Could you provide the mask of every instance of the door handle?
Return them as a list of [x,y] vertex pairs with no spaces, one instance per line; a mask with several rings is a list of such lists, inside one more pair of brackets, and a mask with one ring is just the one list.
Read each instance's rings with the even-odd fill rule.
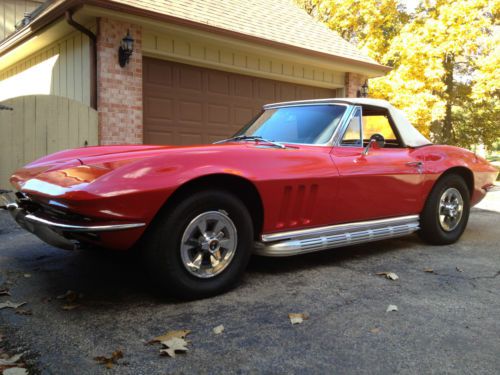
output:
[[411,162],[407,162],[406,165],[412,167],[416,167],[419,174],[422,174],[423,170],[423,162],[419,161],[415,161]]

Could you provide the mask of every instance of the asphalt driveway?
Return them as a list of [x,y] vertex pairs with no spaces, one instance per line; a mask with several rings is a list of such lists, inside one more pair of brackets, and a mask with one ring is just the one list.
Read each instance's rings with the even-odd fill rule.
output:
[[[32,373],[57,374],[285,373],[343,373],[390,374],[457,373],[500,374],[500,212],[500,192],[494,192],[480,207],[473,210],[468,228],[460,241],[452,246],[436,247],[425,245],[415,236],[284,259],[254,258],[240,287],[222,296],[194,302],[177,302],[158,295],[147,281],[147,277],[134,262],[127,258],[91,252],[67,252],[50,247],[17,227],[5,212],[0,213],[0,289],[8,287],[12,296],[1,296],[0,301],[28,302],[17,311],[10,309],[0,310],[0,333],[4,335],[3,347],[11,353],[23,352]],[[159,356],[159,345],[144,345],[150,339],[168,330],[191,329],[189,351],[173,358]],[[111,370],[93,361],[95,356],[108,356],[117,349],[123,350],[123,357]],[[291,312],[307,312],[310,317],[301,324],[291,326],[287,315]],[[55,298],[69,290],[84,294],[80,300],[69,302]],[[395,272],[400,280],[390,280],[375,274],[379,272]],[[222,324],[225,332],[217,336],[211,329]],[[397,305],[399,311],[385,312],[389,304]],[[63,306],[78,307],[64,311]]]

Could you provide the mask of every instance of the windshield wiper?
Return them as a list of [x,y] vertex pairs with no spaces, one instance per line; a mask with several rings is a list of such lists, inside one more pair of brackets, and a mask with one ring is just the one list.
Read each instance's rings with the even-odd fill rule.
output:
[[280,148],[286,148],[283,144],[273,141],[265,139],[260,136],[239,135],[230,138],[224,139],[220,141],[214,142],[214,144],[226,143],[227,142],[248,141],[264,142]]

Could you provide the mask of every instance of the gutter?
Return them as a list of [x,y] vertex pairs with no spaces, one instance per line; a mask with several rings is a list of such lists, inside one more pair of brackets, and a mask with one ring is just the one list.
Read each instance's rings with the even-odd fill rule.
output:
[[87,35],[90,41],[90,104],[93,109],[97,110],[97,36],[90,30],[86,28],[82,25],[76,22],[73,18],[73,10],[65,10],[65,16],[66,22],[77,30],[86,35]]
[[168,15],[157,13],[146,9],[142,9],[123,3],[118,3],[107,0],[55,0],[52,5],[47,7],[46,11],[36,19],[2,42],[0,42],[0,57],[16,47],[32,36],[44,27],[58,19],[64,15],[66,11],[85,5],[94,6],[106,9],[156,20],[170,23],[216,34],[256,43],[307,55],[319,57],[333,61],[346,64],[351,64],[383,72],[389,72],[393,68],[379,64],[361,61],[295,46],[282,43],[212,26]]

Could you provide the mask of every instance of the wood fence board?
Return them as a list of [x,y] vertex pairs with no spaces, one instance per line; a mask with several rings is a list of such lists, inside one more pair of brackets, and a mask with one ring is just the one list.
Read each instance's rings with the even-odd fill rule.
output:
[[22,98],[16,104],[16,106],[13,112],[12,110],[13,118],[12,143],[13,147],[10,166],[11,170],[13,170],[24,161],[24,153],[23,149],[25,129],[24,128],[24,99]]
[[89,118],[88,114],[89,110],[87,107],[81,106],[79,108],[79,136],[78,140],[79,146],[89,144],[88,140],[89,130]]
[[[25,96],[24,99],[24,111],[23,113],[24,117],[23,126],[25,135],[24,140],[23,146],[24,162],[30,161],[35,159],[35,137],[34,130],[36,115],[36,98],[33,96]],[[15,102],[16,98],[11,101]]]
[[3,104],[13,107],[13,111],[4,110],[0,111],[0,188],[9,189],[8,179],[14,170],[42,156],[61,150],[78,147],[83,147],[86,140],[89,145],[98,145],[98,116],[95,110],[78,101],[62,97],[50,95],[34,95],[14,98],[4,102]]
[[58,149],[61,150],[69,147],[69,114],[68,112],[69,108],[68,100],[62,97],[58,97],[58,108],[57,119],[58,143]]
[[79,103],[74,101],[69,102],[69,114],[68,118],[69,132],[69,139],[68,144],[69,148],[74,148],[80,146],[78,141],[79,135]]

